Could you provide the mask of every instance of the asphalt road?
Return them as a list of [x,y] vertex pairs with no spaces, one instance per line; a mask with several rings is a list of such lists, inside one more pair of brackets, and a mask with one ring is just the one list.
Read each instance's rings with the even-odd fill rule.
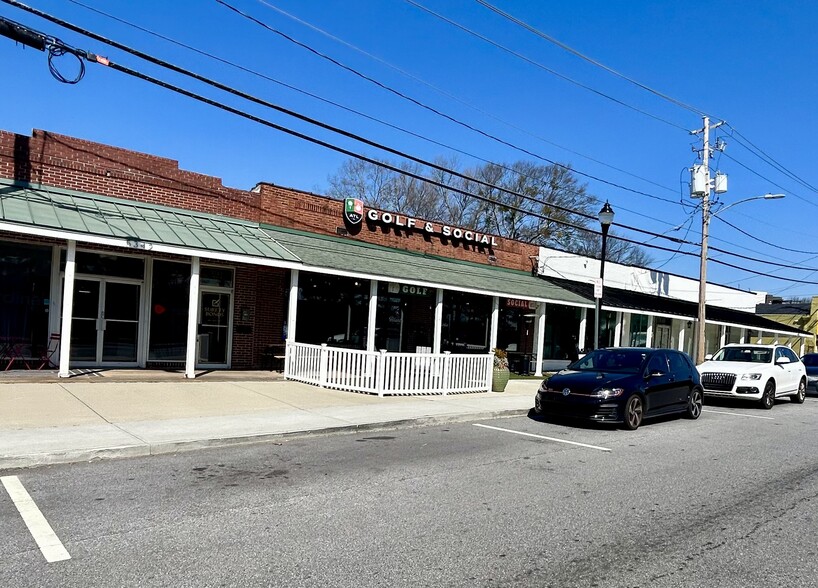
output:
[[739,404],[708,403],[699,421],[673,418],[647,423],[634,432],[607,427],[536,421],[525,417],[351,435],[338,435],[154,457],[0,472],[7,486],[18,479],[48,523],[70,559],[48,563],[7,491],[0,487],[0,586],[351,586],[714,587],[818,586],[816,519],[818,515],[818,399],[809,396],[803,406],[780,400],[770,412]]

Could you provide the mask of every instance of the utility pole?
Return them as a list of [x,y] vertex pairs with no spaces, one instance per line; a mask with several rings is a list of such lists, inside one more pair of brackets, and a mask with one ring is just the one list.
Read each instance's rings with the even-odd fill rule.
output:
[[[701,152],[702,164],[693,166],[691,177],[691,197],[702,197],[702,238],[701,243],[698,309],[696,332],[696,345],[695,360],[697,364],[704,361],[705,347],[706,296],[708,241],[710,218],[710,193],[713,187],[710,177],[709,161],[711,157],[710,136],[710,130],[723,125],[724,120],[711,126],[709,116],[703,116],[703,129],[690,132],[693,134],[702,133],[703,145]],[[716,187],[718,193],[726,192],[726,178],[724,185]],[[717,173],[717,179],[725,177]]]

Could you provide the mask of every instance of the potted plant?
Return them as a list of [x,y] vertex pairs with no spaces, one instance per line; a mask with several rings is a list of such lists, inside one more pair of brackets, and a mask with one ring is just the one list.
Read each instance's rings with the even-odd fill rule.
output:
[[502,392],[504,391],[510,376],[509,366],[507,354],[505,351],[499,348],[494,348],[492,382],[492,392]]

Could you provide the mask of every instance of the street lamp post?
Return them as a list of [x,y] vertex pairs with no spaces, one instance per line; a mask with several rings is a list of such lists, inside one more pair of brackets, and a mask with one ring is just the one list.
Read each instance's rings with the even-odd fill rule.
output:
[[599,280],[599,288],[595,295],[595,319],[594,342],[594,349],[600,348],[600,320],[602,289],[603,285],[607,243],[607,235],[610,226],[613,222],[615,214],[610,204],[606,201],[598,216],[601,227],[602,236],[601,249],[601,258]]
[[774,194],[768,193],[764,195],[751,197],[740,200],[723,207],[715,212],[711,212],[711,204],[707,197],[703,198],[702,215],[702,241],[700,259],[700,273],[698,314],[696,336],[696,364],[704,362],[705,348],[705,328],[706,318],[705,314],[706,304],[706,271],[708,244],[709,224],[712,217],[717,216],[730,208],[739,204],[755,200],[768,200],[785,198],[785,194]]

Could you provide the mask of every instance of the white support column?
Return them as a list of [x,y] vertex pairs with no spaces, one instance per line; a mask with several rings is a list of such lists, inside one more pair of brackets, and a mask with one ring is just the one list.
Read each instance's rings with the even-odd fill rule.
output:
[[76,269],[76,241],[70,239],[67,244],[67,249],[64,284],[63,285],[63,302],[60,344],[59,365],[58,377],[70,377],[69,366],[72,318],[73,316],[73,306],[74,284]]
[[288,304],[287,335],[286,342],[295,342],[296,327],[297,321],[298,292],[299,274],[299,270],[295,269],[291,270],[290,290]]
[[800,347],[799,356],[803,356],[805,352],[805,339],[804,337],[800,337]]
[[493,295],[492,300],[492,307],[491,320],[490,333],[489,350],[491,351],[497,347],[497,342],[499,322],[499,297]]
[[727,327],[723,325],[720,325],[719,330],[719,348],[723,347],[726,343],[726,341]]
[[747,340],[747,331],[746,327],[741,329],[740,341],[738,341],[742,344],[745,344]]
[[378,281],[373,279],[374,280],[370,280],[370,294],[368,311],[367,343],[366,351],[371,352],[375,350],[376,323],[378,299]]
[[631,346],[632,342],[630,338],[630,327],[631,313],[623,312],[622,321],[622,346],[627,347]]
[[686,327],[687,321],[681,319],[678,320],[679,326],[677,346],[677,350],[683,352],[685,351],[685,342],[687,333],[686,332]]
[[441,354],[442,325],[443,315],[443,299],[444,291],[442,288],[438,288],[436,292],[436,301],[434,319],[434,321],[433,354]]
[[614,347],[621,347],[622,324],[623,318],[623,312],[616,312],[615,318],[614,341]]
[[542,376],[542,368],[544,352],[544,344],[546,321],[546,302],[539,302],[536,312],[536,361],[535,376]]
[[191,258],[191,274],[189,292],[189,305],[187,331],[187,343],[185,365],[185,377],[191,379],[195,378],[195,368],[197,349],[198,321],[199,307],[200,258],[195,256]]
[[578,346],[581,350],[585,350],[585,344],[587,329],[587,308],[582,308],[580,318],[578,338]]
[[654,315],[648,315],[648,321],[646,335],[646,341],[645,346],[648,348],[652,347],[653,343]]

